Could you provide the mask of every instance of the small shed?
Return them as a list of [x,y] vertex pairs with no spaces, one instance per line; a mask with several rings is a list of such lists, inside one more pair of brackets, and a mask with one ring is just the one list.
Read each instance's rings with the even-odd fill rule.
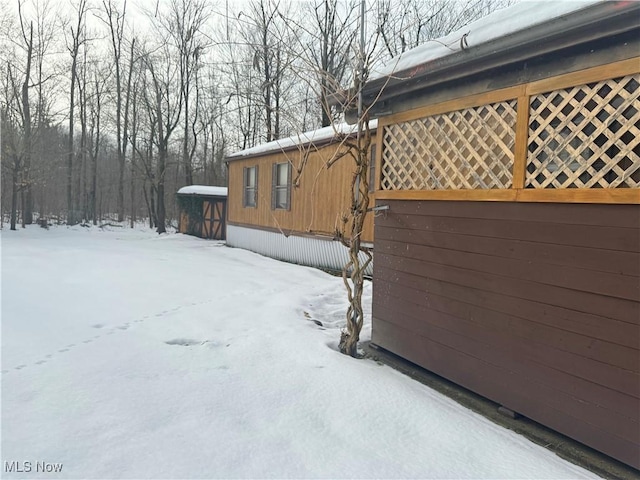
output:
[[226,240],[227,195],[228,191],[227,187],[195,185],[191,185],[180,188],[177,193],[177,198],[179,209],[179,232],[207,239]]
[[640,2],[586,2],[522,2],[496,12],[449,35],[408,52],[371,76],[362,93],[371,114],[379,117],[376,204],[388,208],[375,222],[376,255],[373,283],[372,342],[504,406],[636,468],[640,468],[640,56]]

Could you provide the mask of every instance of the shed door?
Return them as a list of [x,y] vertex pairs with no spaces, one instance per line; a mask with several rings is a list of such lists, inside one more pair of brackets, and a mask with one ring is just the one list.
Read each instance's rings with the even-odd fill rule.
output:
[[204,238],[220,240],[224,240],[226,236],[225,231],[226,205],[226,201],[224,200],[211,199],[203,202],[203,229],[202,233]]

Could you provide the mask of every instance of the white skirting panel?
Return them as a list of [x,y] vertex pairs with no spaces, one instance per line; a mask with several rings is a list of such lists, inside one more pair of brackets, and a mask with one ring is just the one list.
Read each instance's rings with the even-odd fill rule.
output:
[[[245,249],[276,259],[298,264],[341,271],[348,260],[348,249],[337,241],[292,235],[286,237],[280,233],[231,225],[227,225],[227,245]],[[370,264],[366,272],[367,275],[372,275],[373,264]],[[360,254],[363,262],[366,258],[364,254]]]

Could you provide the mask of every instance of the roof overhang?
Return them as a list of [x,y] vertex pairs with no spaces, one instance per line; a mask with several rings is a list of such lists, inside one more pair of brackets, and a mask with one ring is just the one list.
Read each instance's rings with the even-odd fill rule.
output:
[[[530,59],[568,48],[639,29],[640,25],[640,1],[609,1],[594,4],[571,14],[556,18],[495,39],[471,48],[463,49],[449,55],[426,62],[402,71],[394,72],[392,76],[379,77],[366,83],[363,89],[363,100],[366,105],[373,105],[369,111],[372,119],[384,115],[386,104],[395,97],[404,96],[423,89],[454,80],[470,77],[489,70]],[[347,111],[346,119],[349,123],[356,121],[353,112]],[[341,93],[334,95],[336,101],[353,95]]]
[[[224,161],[227,165],[231,162],[250,159],[280,153],[286,153],[294,151],[305,152],[319,149],[326,146],[337,143],[349,138],[353,138],[357,136],[357,130],[352,126],[344,123],[308,132],[263,144],[244,150],[237,152],[225,157]],[[374,120],[369,123],[369,132],[374,133],[377,128],[377,120]]]

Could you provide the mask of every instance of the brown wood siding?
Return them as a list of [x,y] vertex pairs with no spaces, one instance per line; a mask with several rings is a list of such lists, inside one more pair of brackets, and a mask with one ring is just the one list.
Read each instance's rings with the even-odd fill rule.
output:
[[[311,152],[302,173],[298,187],[291,186],[291,210],[271,210],[271,188],[272,164],[290,161],[294,167],[291,176],[296,177],[295,169],[302,165],[303,153],[296,150],[269,154],[244,160],[234,160],[228,163],[229,178],[228,219],[229,223],[241,225],[253,225],[278,229],[286,233],[309,233],[329,236],[333,236],[341,215],[349,212],[350,207],[349,192],[353,171],[353,161],[348,157],[344,157],[327,170],[326,163],[334,154],[339,147],[334,144],[319,148],[316,152]],[[258,166],[258,187],[256,207],[243,207],[243,167]],[[369,214],[366,220],[363,235],[364,242],[373,242],[373,215]],[[373,206],[373,195],[371,195],[371,206]]]
[[526,416],[639,469],[640,464],[640,205],[561,204],[422,201],[378,201],[390,205],[390,210],[376,218],[376,252],[374,278],[372,342]]

